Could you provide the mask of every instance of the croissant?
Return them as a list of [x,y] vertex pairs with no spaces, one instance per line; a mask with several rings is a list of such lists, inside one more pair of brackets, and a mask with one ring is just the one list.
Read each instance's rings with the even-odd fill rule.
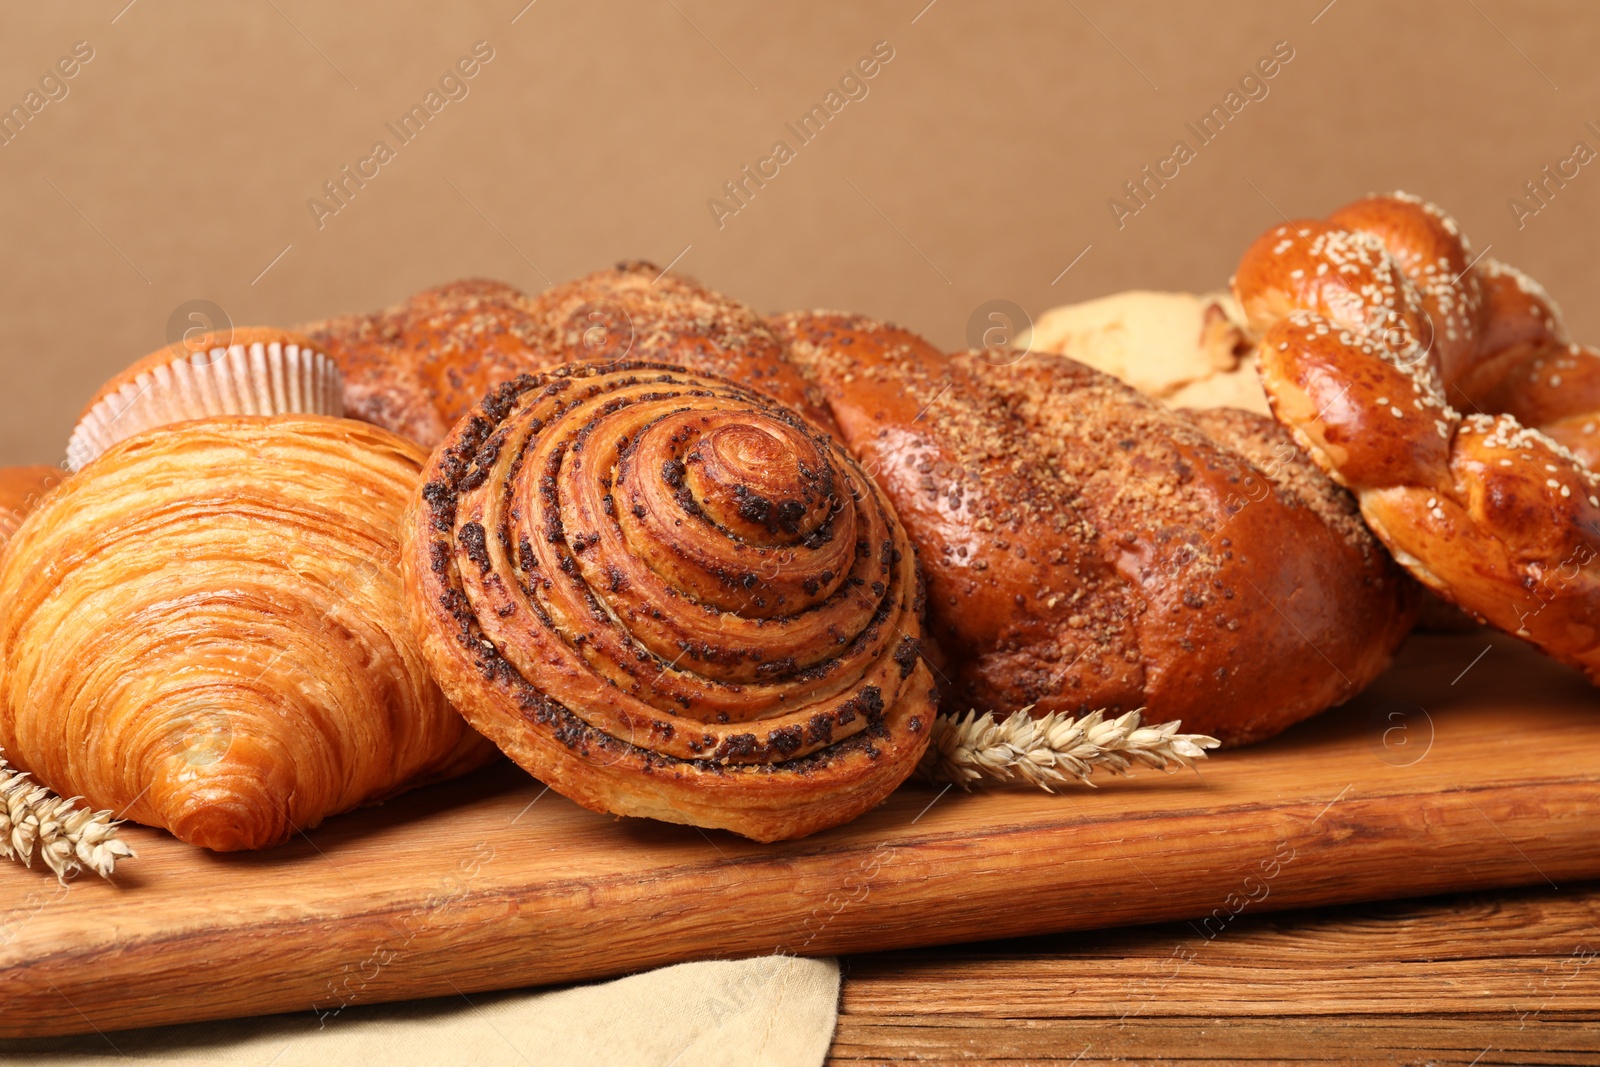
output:
[[920,592],[913,552],[890,504],[839,445],[790,409],[728,381],[666,365],[624,362],[608,368],[580,364],[517,379],[491,392],[433,453],[407,523],[402,561],[410,618],[434,675],[466,718],[530,773],[580,804],[601,811],[731,830],[762,842],[799,836],[851,819],[880,801],[913,770],[931,735],[937,693],[921,654]]
[[335,813],[483,763],[494,751],[453,711],[431,679],[403,616],[398,558],[400,519],[425,459],[419,447],[375,427],[337,417],[301,416],[219,416],[140,434],[120,442],[57,489],[24,521],[0,560],[0,748],[53,788],[216,851],[271,846]]
[[42,501],[46,493],[62,481],[62,471],[56,467],[40,465],[0,469],[0,547],[8,541],[26,518]]
[[1269,418],[1240,410],[1182,414],[1081,363],[1036,351],[999,366],[986,351],[947,356],[910,331],[857,316],[817,312],[781,316],[773,323],[799,364],[817,377],[846,441],[895,505],[917,547],[928,586],[929,630],[946,655],[947,711],[1121,712],[1145,707],[1153,720],[1181,719],[1185,727],[1236,744],[1260,740],[1357,693],[1384,669],[1415,617],[1416,590],[1362,525],[1352,500],[1313,468]]
[[1600,353],[1568,343],[1553,304],[1531,280],[1500,265],[1480,265],[1456,222],[1432,204],[1400,194],[1357,201],[1325,221],[1300,220],[1272,228],[1245,252],[1234,287],[1258,342],[1260,373],[1275,415],[1323,469],[1355,493],[1366,521],[1406,568],[1439,596],[1600,680],[1600,474],[1584,458],[1600,459]]

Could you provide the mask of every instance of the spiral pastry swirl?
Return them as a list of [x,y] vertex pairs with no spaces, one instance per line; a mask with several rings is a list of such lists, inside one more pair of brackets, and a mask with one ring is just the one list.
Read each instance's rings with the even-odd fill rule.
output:
[[466,718],[524,768],[579,803],[596,810],[731,830],[761,841],[796,837],[849,820],[877,803],[911,772],[927,743],[936,704],[930,673],[921,656],[919,585],[912,548],[888,502],[841,447],[788,408],[725,380],[664,364],[624,363],[604,369],[574,365],[501,385],[452,430],[430,461],[407,528],[402,559],[412,622],[435,677]]

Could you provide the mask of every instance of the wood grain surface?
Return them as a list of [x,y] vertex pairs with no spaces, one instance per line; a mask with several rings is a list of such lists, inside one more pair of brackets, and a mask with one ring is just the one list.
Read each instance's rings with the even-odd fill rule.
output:
[[1086,1064],[1109,1062],[1203,1064],[1297,1062],[1468,1065],[1600,1063],[1600,882],[1407,901],[1244,916],[1224,935],[1208,940],[1187,922],[1085,934],[1055,935],[962,947],[875,954],[846,959],[841,1012],[829,1062],[837,1067],[887,1063]]
[[507,765],[340,819],[267,853],[212,855],[141,828],[129,835],[141,854],[109,885],[81,879],[62,891],[37,871],[0,867],[0,1036],[29,1036],[297,1010],[336,1012],[346,1005],[610,976],[682,959],[785,951],[815,955],[902,948],[1186,918],[1209,946],[1225,946],[1243,918],[1270,910],[1600,876],[1600,838],[1593,826],[1600,788],[1600,721],[1594,689],[1508,637],[1476,635],[1414,638],[1395,668],[1366,695],[1263,746],[1223,753],[1194,775],[1146,774],[1059,796],[1013,791],[966,795],[910,785],[854,824],[798,841],[767,847],[715,832],[604,817],[576,808]]

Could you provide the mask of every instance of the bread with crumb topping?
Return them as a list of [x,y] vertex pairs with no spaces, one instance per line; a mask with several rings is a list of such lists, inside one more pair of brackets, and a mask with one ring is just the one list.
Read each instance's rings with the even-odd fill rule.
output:
[[758,391],[802,413],[811,423],[831,432],[836,428],[819,392],[789,360],[780,341],[754,310],[685,276],[667,272],[646,261],[626,261],[547,290],[531,302],[539,342],[554,364],[569,362],[604,365],[624,360],[663,362],[718,375]]
[[491,386],[524,372],[539,370],[549,362],[533,336],[534,317],[525,294],[508,284],[480,279],[467,279],[424,290],[383,311],[342,316],[297,327],[337,363],[343,376],[345,415],[375,424],[431,449]]
[[912,332],[858,316],[817,312],[784,315],[771,320],[797,362],[816,378],[848,446],[889,496],[916,547],[927,586],[929,632],[946,653],[942,683],[945,710],[1067,712],[1147,710],[1147,716],[1238,744],[1261,740],[1358,692],[1383,670],[1414,620],[1418,590],[1364,527],[1352,498],[1318,471],[1270,419],[1237,409],[1188,414],[1171,410],[1108,375],[1063,357],[1038,352],[1005,366],[983,351],[946,355]]
[[551,288],[533,298],[505,283],[479,279],[463,280],[424,290],[383,311],[339,317],[298,327],[334,358],[343,374],[345,414],[383,427],[431,448],[493,387],[524,373],[541,373],[567,362],[606,365],[625,360],[659,361],[725,376],[792,406],[824,430],[835,430],[817,392],[789,362],[765,323],[750,309],[683,276],[666,273],[646,261],[629,261]]

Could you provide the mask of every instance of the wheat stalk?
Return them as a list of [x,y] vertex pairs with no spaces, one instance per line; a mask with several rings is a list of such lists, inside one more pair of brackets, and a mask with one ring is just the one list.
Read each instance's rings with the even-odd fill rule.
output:
[[923,780],[949,782],[969,791],[975,783],[1023,783],[1052,792],[1062,784],[1094,785],[1089,776],[1098,768],[1112,774],[1125,774],[1135,763],[1166,771],[1175,765],[1186,768],[1221,743],[1207,735],[1178,733],[1181,722],[1173,721],[1156,726],[1141,726],[1141,708],[1108,720],[1100,710],[1077,718],[1059,712],[1033,719],[1030,706],[997,721],[992,713],[936,717],[931,742],[917,769]]
[[68,875],[86,867],[103,877],[110,877],[118,860],[136,857],[131,847],[117,836],[118,822],[111,819],[111,812],[75,807],[78,798],[61,798],[43,786],[28,780],[28,774],[14,769],[0,756],[0,856],[17,859],[30,867],[36,848],[39,856],[64,885]]

